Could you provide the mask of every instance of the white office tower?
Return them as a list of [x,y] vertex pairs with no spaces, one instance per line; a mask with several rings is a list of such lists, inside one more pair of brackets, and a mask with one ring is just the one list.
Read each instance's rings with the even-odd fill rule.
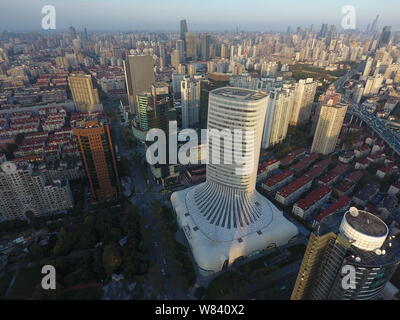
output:
[[275,89],[270,93],[267,107],[262,144],[262,149],[268,149],[269,147],[280,143],[286,139],[290,119],[294,103],[294,90],[284,84],[284,87]]
[[171,201],[177,217],[177,222],[184,232],[192,250],[195,261],[203,275],[208,275],[222,270],[238,260],[261,253],[271,248],[284,245],[297,236],[297,228],[285,219],[281,212],[268,200],[255,190],[256,179],[261,142],[266,109],[267,95],[261,92],[229,87],[212,90],[209,96],[208,129],[214,129],[218,132],[224,130],[230,133],[236,129],[243,129],[242,139],[235,139],[230,147],[221,139],[221,148],[214,155],[229,154],[229,150],[236,155],[244,158],[244,164],[234,160],[231,164],[216,164],[213,158],[213,149],[217,144],[215,131],[208,134],[208,149],[209,163],[207,167],[207,179],[205,183],[172,194]]
[[304,124],[308,122],[311,115],[312,107],[314,99],[318,85],[318,82],[313,80],[312,78],[309,78],[305,80],[299,80],[296,86],[295,101],[290,121],[290,125],[295,126]]
[[32,165],[24,162],[19,163],[9,162],[3,162],[0,168],[0,222],[8,220],[29,218],[29,214],[33,216],[38,216],[49,213],[62,211],[73,207],[73,197],[67,179],[59,179],[50,184],[46,184],[44,174],[34,171]]
[[196,74],[193,78],[185,76],[181,82],[181,94],[182,116],[182,129],[189,128],[196,129],[199,125],[199,113],[200,97],[201,89],[200,91],[201,80],[205,79],[201,76],[196,76]]

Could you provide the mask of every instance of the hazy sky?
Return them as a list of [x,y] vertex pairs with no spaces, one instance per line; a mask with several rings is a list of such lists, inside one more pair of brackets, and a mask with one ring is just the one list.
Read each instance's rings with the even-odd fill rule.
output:
[[275,31],[286,30],[287,26],[307,26],[313,23],[318,31],[322,22],[340,26],[342,15],[341,9],[345,5],[352,5],[356,8],[358,28],[363,29],[374,19],[377,14],[381,16],[379,26],[392,25],[394,30],[400,30],[400,0],[267,0],[0,0],[0,30],[40,30],[42,16],[41,9],[43,5],[54,5],[56,9],[57,21],[57,29],[61,31],[67,29],[71,24],[78,29],[85,27],[89,30],[166,30],[170,31],[178,30],[180,19],[187,18],[189,30],[198,31],[233,30],[238,26],[240,30],[251,31]]

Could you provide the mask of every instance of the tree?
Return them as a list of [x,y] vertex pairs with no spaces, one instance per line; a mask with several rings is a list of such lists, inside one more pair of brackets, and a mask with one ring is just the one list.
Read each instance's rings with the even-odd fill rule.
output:
[[39,259],[44,257],[46,250],[38,244],[33,244],[29,249],[29,257],[32,261],[33,260]]
[[103,265],[106,272],[106,273],[110,274],[114,272],[121,265],[122,261],[120,250],[119,246],[115,243],[113,242],[109,244],[104,248],[103,257]]
[[116,241],[114,242],[121,240],[119,239],[123,238],[123,234],[119,228],[112,228],[110,231],[109,236],[111,240],[112,241]]
[[61,256],[69,254],[71,250],[73,244],[72,240],[69,235],[72,233],[67,233],[67,232],[64,227],[62,227],[59,232],[57,237],[57,241],[53,249],[53,254],[56,256]]

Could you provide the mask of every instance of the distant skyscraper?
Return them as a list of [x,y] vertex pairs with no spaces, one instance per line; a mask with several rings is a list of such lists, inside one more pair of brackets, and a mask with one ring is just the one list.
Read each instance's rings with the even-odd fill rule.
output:
[[180,61],[183,62],[184,62],[185,52],[185,44],[184,40],[177,40],[176,43],[176,49],[179,50],[180,54]]
[[290,121],[290,125],[295,126],[304,124],[308,122],[310,118],[317,87],[318,87],[318,83],[311,78],[304,80],[300,80],[296,85],[295,97],[295,101]]
[[377,31],[378,25],[378,21],[380,16],[378,15],[377,15],[371,26],[370,31],[373,33]]
[[400,261],[400,239],[390,236],[388,227],[380,218],[368,212],[350,208],[349,212],[332,214],[323,218],[316,230],[312,232],[292,294],[291,300],[370,300],[378,298],[398,266]]
[[[200,271],[205,276],[222,270],[236,261],[258,253],[268,248],[281,246],[286,244],[297,235],[297,228],[285,219],[280,211],[269,201],[255,190],[258,163],[267,99],[266,95],[260,92],[236,88],[226,87],[210,91],[208,117],[208,129],[218,129],[208,134],[208,143],[210,162],[207,166],[207,182],[172,194],[171,201],[177,216],[178,223],[185,233]],[[242,149],[242,156],[248,160],[241,164],[236,161],[231,164],[219,164],[213,163],[213,145],[219,137],[219,129],[232,132],[236,129],[246,130],[242,134],[241,145],[246,147]],[[229,153],[237,149],[229,143],[223,142],[214,154],[218,156]],[[254,135],[248,135],[249,128],[254,129]]]
[[81,74],[72,74],[68,77],[69,85],[72,94],[75,105],[82,111],[86,111],[90,112],[95,111],[100,111],[103,109],[100,100],[99,96],[98,89],[94,88],[93,84],[93,80],[91,75]]
[[68,180],[63,179],[54,180],[47,184],[44,174],[38,171],[35,171],[33,165],[23,162],[17,163],[5,161],[1,164],[0,171],[0,222],[8,220],[25,219],[49,213],[54,213],[72,208],[74,203]]
[[185,36],[186,52],[186,57],[192,60],[197,60],[197,38],[195,34],[187,32]]
[[187,22],[186,20],[181,20],[180,23],[180,39],[184,41],[185,41],[185,35],[188,31]]
[[211,36],[207,34],[202,34],[200,38],[200,39],[201,59],[205,61],[209,59],[210,48],[211,42]]
[[322,24],[322,25],[319,35],[321,38],[325,38],[327,36],[328,30],[328,24]]
[[116,199],[120,192],[120,183],[117,168],[114,147],[112,141],[109,125],[96,120],[86,122],[82,128],[74,128],[73,132],[78,145],[81,156],[89,183],[90,188],[93,199],[97,201],[112,199]]
[[158,48],[159,52],[159,56],[160,58],[164,58],[165,60],[165,45],[163,44],[159,44]]
[[136,97],[137,93],[150,92],[151,88],[151,84],[155,81],[154,68],[154,61],[152,56],[148,55],[129,55],[124,63],[125,74],[127,91],[128,93],[128,97],[131,113],[137,113]]
[[83,39],[84,41],[88,41],[89,40],[88,31],[87,33],[87,29],[85,26],[83,33]]
[[389,44],[391,36],[391,26],[385,26],[382,31],[379,41],[379,47],[381,48],[387,46]]
[[70,26],[69,29],[69,35],[72,40],[77,38],[77,34],[75,28],[72,26]]
[[339,103],[335,105],[323,105],[320,110],[318,123],[316,129],[312,146],[311,151],[317,153],[327,155],[333,152],[335,149],[337,142],[343,123],[347,110],[348,105],[341,104]]

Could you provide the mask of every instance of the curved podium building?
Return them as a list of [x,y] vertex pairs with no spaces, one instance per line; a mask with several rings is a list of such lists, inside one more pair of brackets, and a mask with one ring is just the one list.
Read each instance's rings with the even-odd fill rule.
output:
[[[190,245],[196,262],[202,274],[207,275],[220,271],[230,265],[237,260],[260,253],[265,250],[286,244],[298,234],[297,228],[283,217],[282,213],[269,201],[255,190],[258,162],[268,97],[264,93],[243,89],[226,87],[210,91],[208,117],[208,149],[209,163],[207,167],[207,179],[205,183],[172,194],[171,201],[177,216],[177,222],[183,230]],[[217,132],[231,132],[233,138],[229,144],[224,139],[220,139]],[[235,129],[242,129],[241,139],[237,139],[233,133]],[[233,162],[226,161],[225,157],[231,150]],[[220,148],[214,149],[219,146],[216,141],[220,141]],[[236,157],[243,160],[235,161]],[[215,128],[219,131],[209,131]]]

